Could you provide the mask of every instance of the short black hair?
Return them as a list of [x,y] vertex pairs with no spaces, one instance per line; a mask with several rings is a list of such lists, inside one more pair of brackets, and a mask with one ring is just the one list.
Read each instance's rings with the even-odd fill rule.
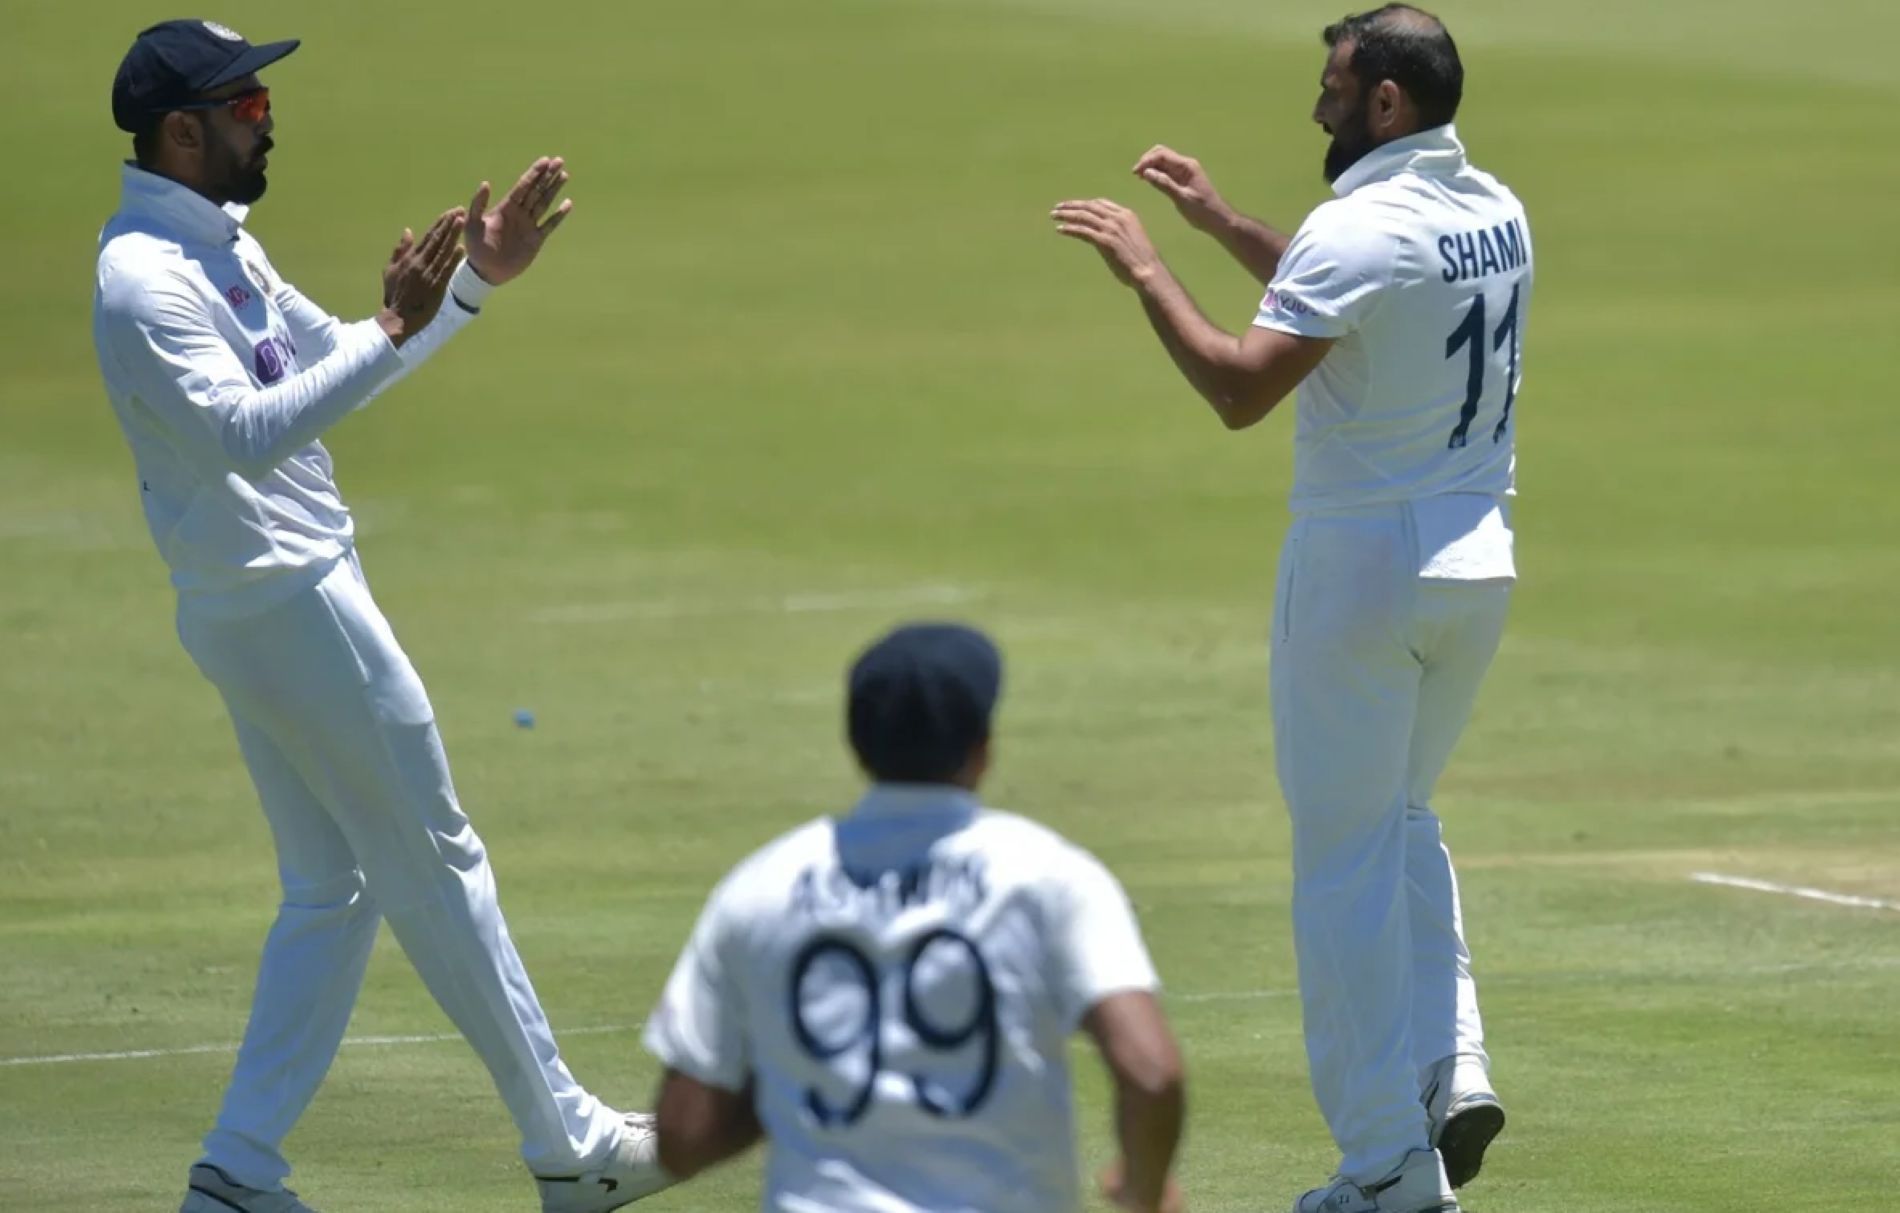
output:
[[155,163],[158,151],[158,138],[162,116],[160,121],[155,121],[133,134],[132,142],[134,162],[141,168],[149,168]]
[[862,767],[881,783],[951,783],[990,736],[991,720],[1002,684],[1002,658],[993,641],[975,628],[949,623],[923,623],[899,627],[862,652],[847,676],[847,734]]
[[1325,28],[1321,37],[1329,48],[1348,41],[1352,47],[1349,65],[1367,91],[1386,80],[1394,81],[1418,105],[1422,126],[1429,128],[1453,122],[1462,98],[1464,73],[1457,47],[1443,23],[1435,15],[1407,4],[1392,3],[1367,12],[1351,15]]

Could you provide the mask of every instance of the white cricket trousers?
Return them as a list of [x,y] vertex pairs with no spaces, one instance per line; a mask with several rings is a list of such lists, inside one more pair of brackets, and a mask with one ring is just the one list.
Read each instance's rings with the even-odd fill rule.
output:
[[1402,504],[1296,517],[1282,548],[1270,666],[1277,770],[1293,828],[1293,917],[1306,1042],[1313,1092],[1342,1154],[1340,1174],[1360,1180],[1380,1179],[1409,1151],[1429,1147],[1420,1076],[1425,1067],[1456,1052],[1484,1057],[1481,1021],[1463,933],[1457,885],[1431,797],[1499,644],[1511,582],[1423,580],[1412,506]]
[[522,1136],[523,1156],[532,1169],[545,1173],[589,1165],[605,1155],[619,1130],[617,1115],[584,1090],[568,1071],[503,920],[485,848],[458,806],[434,716],[422,683],[372,599],[353,553],[338,562],[320,583],[272,609],[240,618],[212,618],[181,602],[177,628],[186,649],[224,698],[275,841],[283,899],[264,945],[251,1014],[216,1126],[204,1140],[205,1159],[251,1187],[273,1188],[291,1171],[280,1146],[314,1095],[338,1050],[362,982],[380,918],[385,918],[428,990],[485,1063]]

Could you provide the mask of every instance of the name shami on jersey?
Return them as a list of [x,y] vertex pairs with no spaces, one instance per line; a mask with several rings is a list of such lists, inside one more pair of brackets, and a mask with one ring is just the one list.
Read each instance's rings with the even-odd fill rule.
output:
[[1446,283],[1467,281],[1497,273],[1516,270],[1525,265],[1528,255],[1528,241],[1517,218],[1506,223],[1438,237],[1437,246],[1445,265],[1442,276]]

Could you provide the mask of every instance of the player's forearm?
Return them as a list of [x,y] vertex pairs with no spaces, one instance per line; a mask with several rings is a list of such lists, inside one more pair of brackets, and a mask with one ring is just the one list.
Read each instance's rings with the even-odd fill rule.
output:
[[1255,420],[1247,406],[1248,378],[1239,362],[1239,341],[1208,319],[1178,280],[1163,266],[1153,276],[1135,285],[1150,323],[1183,376],[1203,396],[1228,428],[1239,429]]
[[663,1077],[655,1101],[657,1121],[659,1163],[671,1177],[683,1181],[744,1152],[762,1138],[763,1128],[756,1114],[753,1090],[750,1084],[742,1091],[728,1091],[699,1082],[669,1068]]
[[1267,224],[1233,210],[1223,204],[1202,229],[1219,243],[1264,286],[1271,284],[1281,259],[1290,243],[1290,237]]
[[680,1181],[684,1181],[740,1155],[759,1141],[764,1133],[755,1117],[736,1118],[698,1135],[687,1137],[661,1129],[657,1155],[667,1174]]
[[742,1154],[764,1138],[764,1129],[755,1112],[755,1100],[752,1090],[749,1086],[745,1093],[724,1115],[715,1134],[708,1139],[705,1157],[709,1166],[728,1161]]
[[1116,1129],[1123,1165],[1123,1189],[1128,1207],[1141,1213],[1160,1209],[1181,1136],[1185,1115],[1185,1088],[1179,1068],[1163,1068],[1145,1079],[1131,1080],[1117,1076]]
[[[330,335],[329,352],[306,370],[278,384],[243,394],[226,415],[218,433],[231,464],[243,475],[253,478],[266,474],[353,411],[360,408],[421,365],[473,319],[492,288],[465,264],[451,280],[451,292],[429,325],[400,343],[387,339],[387,330],[379,320],[339,327]],[[384,332],[382,340],[368,330],[372,323]]]
[[213,406],[216,439],[227,464],[246,478],[260,478],[363,404],[399,372],[400,360],[381,335],[366,324],[346,326],[333,352],[300,373],[265,389],[245,388]]
[[1129,989],[1104,997],[1084,1015],[1081,1026],[1094,1039],[1115,1085],[1115,1125],[1122,1159],[1110,1176],[1111,1198],[1129,1213],[1158,1213],[1168,1206],[1169,1175],[1181,1135],[1185,1112],[1185,1071],[1180,1050],[1151,989]]

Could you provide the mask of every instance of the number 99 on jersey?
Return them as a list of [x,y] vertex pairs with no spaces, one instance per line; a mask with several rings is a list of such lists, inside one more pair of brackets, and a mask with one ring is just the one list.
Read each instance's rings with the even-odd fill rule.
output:
[[822,1068],[823,1077],[806,1091],[805,1107],[826,1128],[850,1128],[869,1113],[881,1092],[885,1101],[907,1100],[932,1116],[954,1118],[975,1115],[988,1097],[996,1080],[1000,1047],[996,988],[982,953],[972,939],[949,927],[937,927],[915,940],[898,963],[882,967],[857,944],[840,936],[824,936],[808,942],[793,959],[788,982],[789,1019],[797,1045]]

